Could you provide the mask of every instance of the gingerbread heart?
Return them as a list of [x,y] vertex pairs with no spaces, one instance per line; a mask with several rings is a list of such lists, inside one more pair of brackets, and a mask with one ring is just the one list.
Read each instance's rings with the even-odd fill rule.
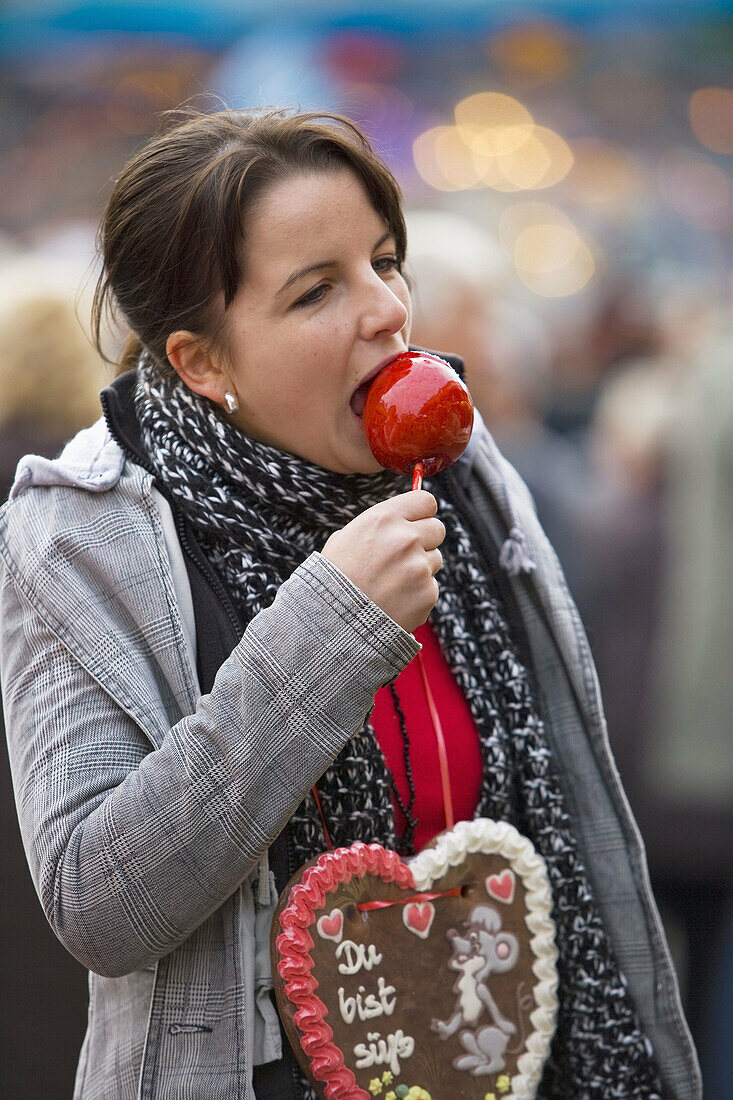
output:
[[273,975],[279,1011],[297,1058],[318,1093],[327,1100],[394,1100],[409,1093],[433,1100],[482,1100],[493,1093],[497,1100],[531,1100],[535,1095],[555,1028],[557,996],[555,929],[550,915],[551,895],[544,861],[512,825],[481,819],[460,823],[408,862],[378,845],[357,844],[326,853],[302,868],[283,892],[272,926]]

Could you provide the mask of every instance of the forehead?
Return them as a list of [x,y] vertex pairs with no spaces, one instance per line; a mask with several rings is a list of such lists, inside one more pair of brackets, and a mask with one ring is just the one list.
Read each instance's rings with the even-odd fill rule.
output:
[[278,182],[265,193],[249,217],[244,255],[247,272],[256,278],[263,264],[272,269],[273,277],[278,277],[286,267],[285,276],[293,269],[317,260],[335,260],[351,246],[372,248],[387,227],[382,217],[374,208],[361,180],[348,167],[332,171],[300,175]]

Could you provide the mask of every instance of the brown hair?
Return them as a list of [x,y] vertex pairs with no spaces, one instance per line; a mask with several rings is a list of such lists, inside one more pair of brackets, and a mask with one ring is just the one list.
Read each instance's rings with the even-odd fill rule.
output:
[[225,110],[207,114],[192,112],[150,140],[124,168],[115,185],[100,227],[99,240],[104,266],[96,288],[93,313],[95,339],[102,354],[100,337],[105,311],[118,309],[132,330],[122,355],[122,370],[133,364],[142,344],[152,353],[164,375],[173,372],[165,351],[168,335],[184,329],[210,340],[212,346],[220,343],[225,314],[244,278],[243,255],[248,213],[267,188],[294,175],[350,168],[362,181],[373,205],[395,237],[398,260],[404,261],[406,238],[399,187],[358,126],[337,114]]

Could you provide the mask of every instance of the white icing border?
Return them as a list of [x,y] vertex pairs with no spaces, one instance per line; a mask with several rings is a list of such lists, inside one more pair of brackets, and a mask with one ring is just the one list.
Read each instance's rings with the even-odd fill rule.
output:
[[417,891],[425,892],[452,867],[463,862],[468,853],[498,854],[507,859],[524,886],[527,912],[525,922],[532,935],[530,946],[535,958],[532,969],[537,980],[532,993],[538,1006],[529,1018],[534,1028],[525,1041],[526,1050],[517,1061],[518,1074],[511,1078],[511,1092],[504,1095],[503,1100],[534,1100],[556,1027],[558,975],[556,965],[558,953],[555,941],[555,924],[551,917],[552,897],[545,863],[530,841],[508,823],[479,818],[471,821],[459,822],[451,831],[439,835],[434,848],[425,849],[409,862]]

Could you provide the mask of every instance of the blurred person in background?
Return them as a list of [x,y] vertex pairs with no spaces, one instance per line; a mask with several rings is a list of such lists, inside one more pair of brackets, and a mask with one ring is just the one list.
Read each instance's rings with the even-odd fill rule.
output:
[[673,411],[678,371],[657,360],[629,361],[607,376],[599,389],[588,431],[588,459],[609,489],[601,505],[588,513],[584,530],[584,542],[589,562],[581,610],[601,678],[609,732],[619,766],[633,806],[642,798],[639,764],[648,735],[651,656],[659,623],[660,577],[665,539],[663,516],[664,470],[664,446]]
[[571,591],[582,610],[585,599],[588,562],[584,534],[588,512],[597,507],[604,488],[594,477],[581,448],[546,426],[544,419],[552,389],[554,352],[552,332],[535,310],[514,298],[509,266],[495,237],[469,217],[446,211],[416,210],[407,213],[408,241],[407,270],[413,281],[413,338],[418,345],[433,349],[453,349],[465,359],[466,380],[478,410],[505,457],[516,468],[532,494],[540,520],[560,560]]
[[408,252],[405,269],[412,282],[413,336],[425,348],[454,348],[468,366],[466,379],[477,407],[482,410],[482,385],[492,368],[492,310],[498,300],[504,296],[504,285],[508,275],[506,258],[494,237],[473,219],[450,210],[407,210],[405,217],[408,234]]
[[[30,451],[53,458],[67,440],[99,417],[99,392],[108,374],[88,334],[91,302],[74,293],[80,275],[77,267],[45,255],[6,250],[0,269],[0,332],[3,338],[0,359],[0,502],[6,499],[20,457]],[[34,891],[20,837],[2,725],[0,755],[0,854],[4,900],[0,910],[0,1095],[14,1099],[70,1096],[87,1012],[87,976],[85,970],[61,947],[46,921]],[[87,332],[82,325],[86,314]]]
[[732,997],[731,950],[731,884],[733,880],[733,619],[733,538],[733,365],[730,338],[721,328],[722,305],[719,292],[687,274],[668,272],[655,283],[656,356],[624,363],[601,385],[590,430],[590,453],[617,486],[612,508],[595,512],[588,529],[593,585],[584,613],[603,688],[612,746],[646,844],[652,878],[678,966],[691,1027],[704,1056],[704,1078],[711,1095],[723,1095],[732,1076],[729,1020],[721,1006]]
[[[676,390],[674,416],[666,453],[665,494],[666,547],[662,571],[659,629],[653,656],[654,676],[650,730],[640,776],[651,808],[659,806],[654,823],[667,829],[648,829],[648,848],[660,900],[684,925],[688,960],[687,1005],[705,1057],[706,1081],[713,1095],[721,1095],[733,1078],[733,1047],[730,1020],[720,1009],[733,995],[732,941],[733,935],[733,372],[732,333],[718,330],[699,342],[686,376]],[[683,329],[685,348],[690,334]],[[711,994],[717,989],[717,1006]]]
[[6,259],[0,268],[0,326],[4,351],[0,359],[0,438],[2,442],[0,465],[0,502],[6,499],[19,457],[34,452],[52,458],[78,430],[96,421],[99,413],[98,393],[107,378],[105,368],[83,324],[85,310],[89,327],[91,301],[77,293],[79,272],[75,265],[35,253]]
[[647,273],[620,271],[610,264],[582,294],[565,300],[554,318],[553,332],[556,342],[552,390],[545,413],[545,422],[551,429],[575,443],[586,453],[595,406],[607,382],[628,362],[653,359],[660,351],[659,319],[657,315],[658,297]]

